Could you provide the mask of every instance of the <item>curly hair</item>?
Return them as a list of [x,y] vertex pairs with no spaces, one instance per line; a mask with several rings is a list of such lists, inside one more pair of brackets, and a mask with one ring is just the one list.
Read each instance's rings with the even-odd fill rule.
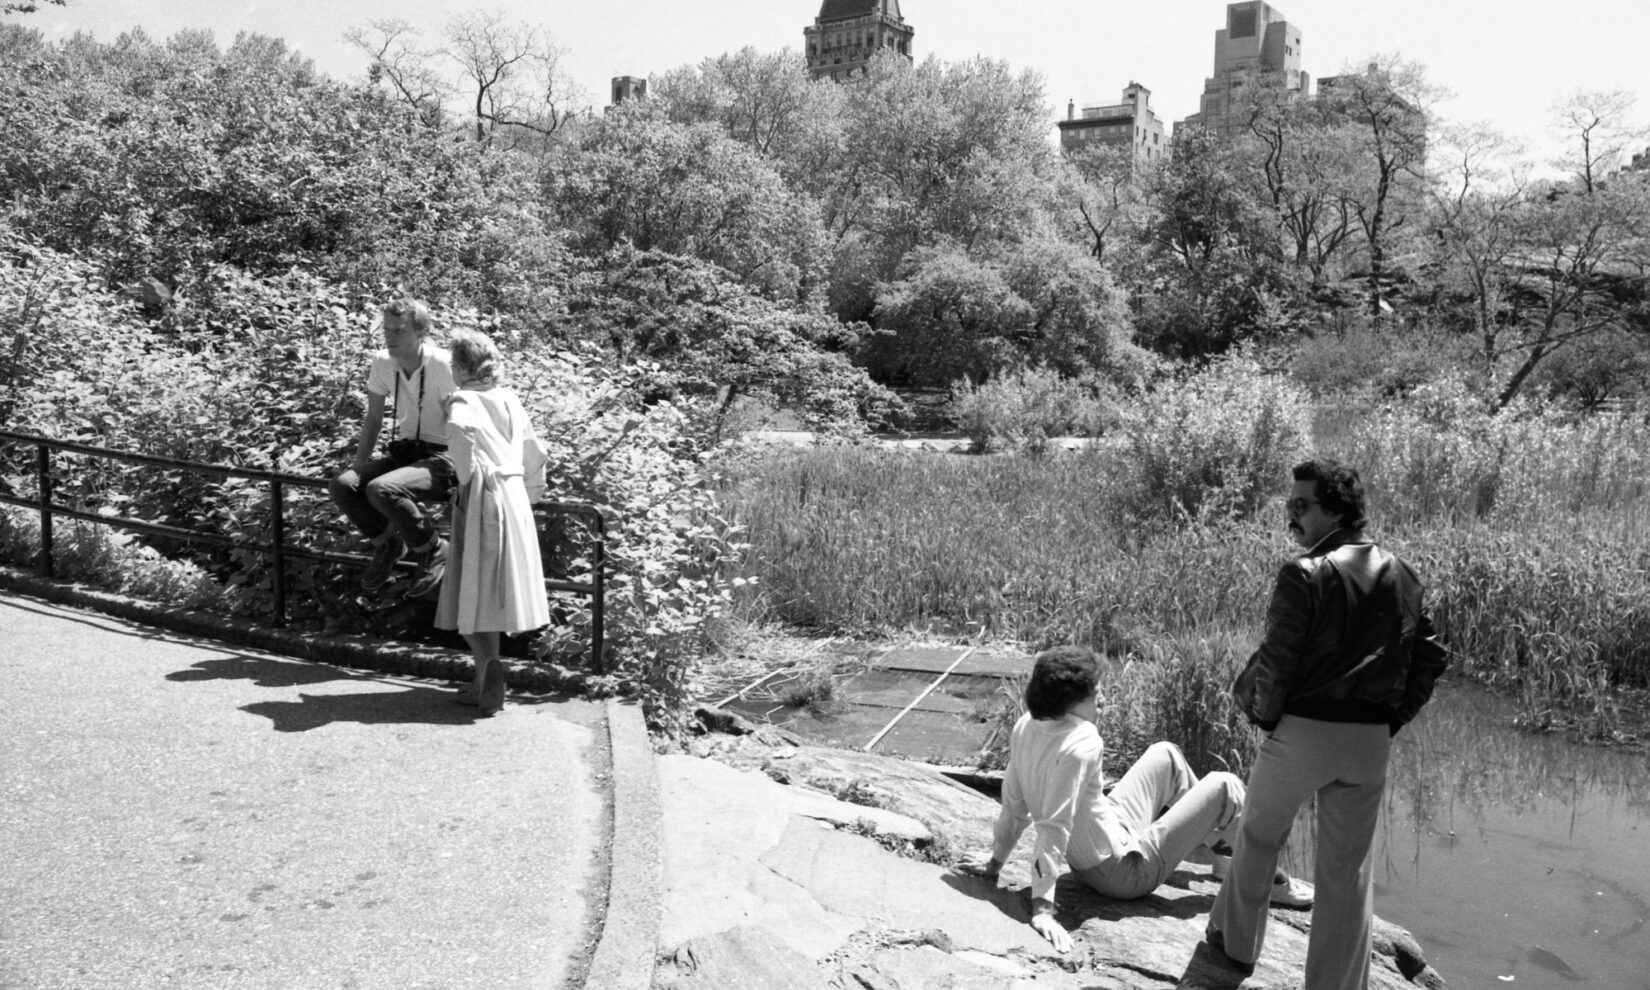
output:
[[488,337],[474,331],[460,330],[453,333],[448,342],[456,383],[461,387],[468,385],[490,387],[500,383],[502,359],[497,347]]
[[1074,707],[1095,693],[1101,672],[1101,660],[1094,651],[1085,647],[1062,646],[1049,649],[1036,656],[1031,676],[1026,686],[1024,698],[1027,709],[1035,720],[1061,718]]
[[1332,457],[1321,457],[1302,462],[1293,468],[1294,481],[1315,481],[1316,495],[1325,512],[1339,515],[1345,528],[1360,532],[1367,526],[1366,503],[1366,492],[1357,470]]

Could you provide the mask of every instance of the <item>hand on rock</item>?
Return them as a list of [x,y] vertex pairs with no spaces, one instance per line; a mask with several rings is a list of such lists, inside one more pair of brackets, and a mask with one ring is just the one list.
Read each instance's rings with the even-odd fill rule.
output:
[[990,879],[996,879],[1000,873],[1002,864],[988,853],[978,853],[969,857],[955,867],[956,871],[966,875]]

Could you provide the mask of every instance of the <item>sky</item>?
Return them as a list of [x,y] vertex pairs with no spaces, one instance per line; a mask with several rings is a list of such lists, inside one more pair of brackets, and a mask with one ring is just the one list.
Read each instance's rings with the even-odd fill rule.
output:
[[[1302,31],[1303,67],[1314,80],[1366,62],[1373,54],[1394,54],[1426,66],[1428,80],[1454,94],[1436,107],[1448,123],[1486,122],[1527,143],[1538,158],[1557,153],[1549,122],[1553,101],[1577,90],[1627,89],[1638,95],[1635,120],[1650,123],[1650,3],[1645,0],[1383,0],[1382,4],[1329,0],[1279,0],[1271,5]],[[361,77],[365,60],[341,40],[347,28],[396,17],[433,34],[456,13],[477,9],[500,10],[508,19],[543,26],[564,51],[566,71],[598,107],[605,103],[610,78],[617,75],[650,76],[750,45],[762,51],[802,48],[803,30],[819,12],[821,0],[617,0],[605,3],[534,0],[481,0],[470,4],[438,0],[71,0],[68,7],[42,6],[38,13],[6,17],[60,39],[83,29],[106,41],[136,24],[157,39],[186,28],[209,28],[225,46],[243,29],[281,37],[332,76]],[[1225,25],[1225,4],[1219,0],[1142,0],[1129,4],[1091,0],[899,0],[918,57],[957,61],[984,55],[1043,76],[1052,120],[1063,117],[1068,100],[1081,106],[1115,103],[1131,80],[1151,89],[1152,108],[1170,124],[1194,112],[1205,77],[1212,71],[1214,32]]]

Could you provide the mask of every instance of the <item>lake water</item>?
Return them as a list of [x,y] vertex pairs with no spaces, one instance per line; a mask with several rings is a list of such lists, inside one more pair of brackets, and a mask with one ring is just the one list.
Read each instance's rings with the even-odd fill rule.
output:
[[1395,740],[1385,805],[1375,847],[1376,912],[1415,933],[1428,959],[1455,990],[1569,988],[1581,982],[1612,990],[1650,990],[1650,759],[1646,755],[1573,744],[1560,737],[1528,735],[1510,727],[1511,708],[1492,695],[1467,685],[1444,684],[1421,717]]

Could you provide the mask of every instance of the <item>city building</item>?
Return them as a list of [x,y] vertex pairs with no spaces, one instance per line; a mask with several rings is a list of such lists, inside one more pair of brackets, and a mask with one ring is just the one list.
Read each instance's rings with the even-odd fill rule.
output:
[[647,94],[647,79],[629,76],[618,76],[611,79],[611,88],[612,98],[610,107],[619,105],[627,101],[645,98]]
[[1248,0],[1227,6],[1227,26],[1216,33],[1213,75],[1206,79],[1198,111],[1175,126],[1198,126],[1227,138],[1241,131],[1245,123],[1243,112],[1251,86],[1267,86],[1304,96],[1310,90],[1310,77],[1301,70],[1301,34],[1299,28],[1287,22],[1282,13],[1261,0]]
[[887,49],[911,59],[913,30],[903,19],[898,0],[823,0],[819,14],[812,26],[805,28],[804,48],[810,72],[815,78],[845,79],[857,71],[862,71],[876,52]]
[[1150,107],[1150,90],[1132,80],[1123,91],[1121,102],[1112,105],[1082,108],[1080,118],[1075,103],[1068,103],[1067,119],[1057,122],[1060,133],[1060,144],[1063,151],[1072,152],[1088,147],[1118,147],[1131,149],[1136,162],[1154,161],[1166,155],[1168,146],[1164,139],[1164,124]]

